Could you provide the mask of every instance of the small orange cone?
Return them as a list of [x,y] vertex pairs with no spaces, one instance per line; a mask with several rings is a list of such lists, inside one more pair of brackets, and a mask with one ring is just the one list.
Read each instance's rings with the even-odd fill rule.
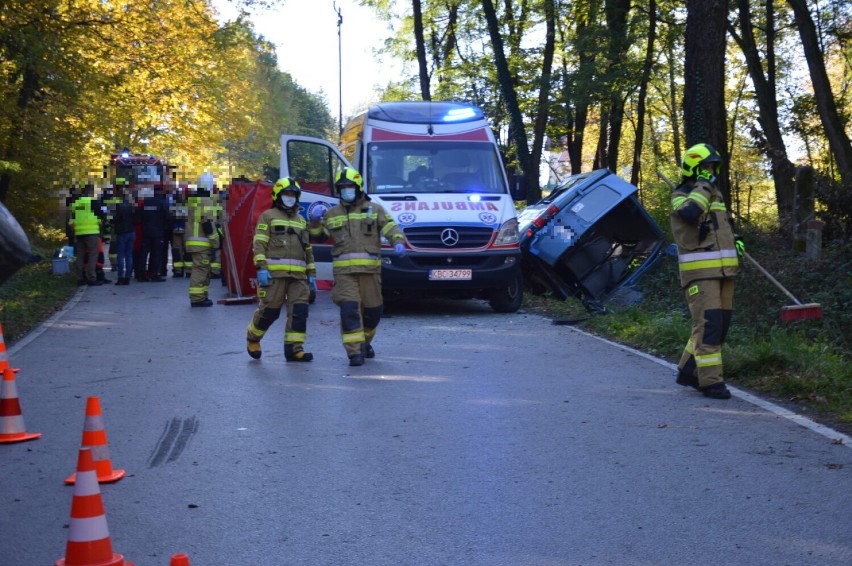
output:
[[[107,446],[107,437],[104,426],[100,403],[98,396],[92,396],[87,399],[86,413],[81,448],[91,448],[99,483],[109,483],[117,481],[124,477],[126,472],[122,469],[113,469]],[[70,485],[75,483],[76,472],[65,479],[65,483]]]
[[31,440],[40,437],[42,433],[25,433],[25,426],[16,389],[14,371],[7,367],[3,372],[2,384],[0,388],[0,443],[11,443]]
[[170,562],[170,566],[190,566],[189,558],[187,554],[183,553],[177,553],[179,554],[174,554],[171,558]]
[[95,464],[91,448],[85,447],[80,449],[78,458],[77,473],[79,480],[75,485],[71,508],[71,517],[65,556],[55,562],[55,566],[133,566],[132,562],[125,562],[123,556],[113,552],[104,509],[99,487]]
[[[0,324],[0,373],[3,373],[6,369],[11,367],[9,361],[2,330],[2,324]],[[19,370],[16,368],[11,368],[15,373]]]

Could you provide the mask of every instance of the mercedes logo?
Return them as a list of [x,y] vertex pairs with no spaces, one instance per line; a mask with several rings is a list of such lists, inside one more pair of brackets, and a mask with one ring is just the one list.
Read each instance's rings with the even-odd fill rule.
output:
[[445,246],[450,247],[455,246],[459,241],[459,235],[457,231],[451,228],[447,228],[442,231],[440,238],[442,242]]

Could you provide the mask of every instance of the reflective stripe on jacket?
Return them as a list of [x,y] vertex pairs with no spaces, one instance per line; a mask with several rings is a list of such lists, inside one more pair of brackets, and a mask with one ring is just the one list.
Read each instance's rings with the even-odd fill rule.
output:
[[405,241],[404,235],[389,213],[380,205],[362,197],[350,206],[339,204],[328,211],[324,220],[324,225],[334,241],[332,249],[332,265],[334,273],[379,273],[381,269],[381,237],[385,238],[392,244]]
[[686,287],[694,280],[734,277],[737,273],[739,265],[732,224],[719,189],[714,185],[705,181],[689,181],[676,188],[671,197],[672,210],[670,216],[673,236],[678,249],[679,269],[682,286]]
[[253,260],[257,269],[267,269],[273,277],[292,277],[298,279],[305,279],[309,276],[314,276],[316,272],[312,247],[305,219],[296,211],[289,212],[274,207],[263,212],[258,219],[253,240]]
[[[218,247],[218,235],[215,229],[215,215],[205,210],[205,204],[201,198],[197,197],[191,197],[188,208],[188,218],[185,236],[185,248],[188,253],[194,253],[208,251],[212,248]],[[214,228],[212,234],[206,234],[203,228],[204,223],[208,221],[211,222]]]

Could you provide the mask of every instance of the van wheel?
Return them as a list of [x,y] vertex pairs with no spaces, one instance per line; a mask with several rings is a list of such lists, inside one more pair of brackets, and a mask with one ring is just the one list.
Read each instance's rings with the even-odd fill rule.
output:
[[489,303],[494,311],[500,313],[514,313],[519,309],[522,303],[523,295],[523,277],[519,269],[513,282],[505,288],[492,290]]
[[0,285],[13,276],[29,259],[31,253],[29,241],[23,229],[8,209],[0,202]]

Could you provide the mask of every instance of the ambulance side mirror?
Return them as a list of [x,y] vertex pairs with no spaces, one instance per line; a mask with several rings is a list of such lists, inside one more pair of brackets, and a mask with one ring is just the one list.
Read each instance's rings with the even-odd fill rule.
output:
[[511,176],[510,183],[510,192],[511,196],[514,201],[521,201],[526,200],[527,186],[527,180],[525,174],[515,174]]

